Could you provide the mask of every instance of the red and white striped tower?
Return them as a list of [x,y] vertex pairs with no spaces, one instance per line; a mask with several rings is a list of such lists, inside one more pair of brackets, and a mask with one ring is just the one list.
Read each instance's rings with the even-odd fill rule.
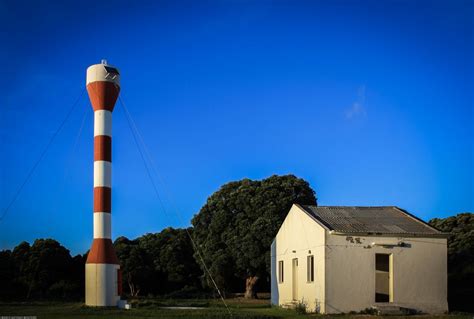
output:
[[94,111],[94,163],[93,230],[94,238],[86,261],[85,300],[87,306],[117,306],[121,292],[121,280],[120,265],[112,244],[111,235],[111,176],[112,112],[120,91],[120,75],[116,68],[109,65],[103,59],[101,64],[92,65],[87,70],[87,78],[86,82],[88,94]]

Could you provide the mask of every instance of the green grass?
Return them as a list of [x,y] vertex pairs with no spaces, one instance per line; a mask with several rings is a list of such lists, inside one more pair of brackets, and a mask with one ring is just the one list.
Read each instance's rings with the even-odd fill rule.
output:
[[[0,302],[0,316],[35,316],[39,319],[46,318],[86,318],[90,319],[97,318],[231,318],[220,300],[205,300],[201,299],[185,300],[143,299],[145,300],[133,301],[134,308],[130,310],[122,310],[115,308],[96,308],[86,307],[82,303],[38,302],[21,303],[5,302]],[[234,319],[241,318],[253,319],[262,318],[313,318],[320,317],[320,319],[333,318],[343,319],[348,318],[365,319],[369,318],[376,319],[376,316],[360,315],[347,315],[327,316],[314,314],[302,315],[298,314],[293,310],[287,310],[269,306],[268,300],[260,300],[248,301],[240,299],[227,299],[227,303]],[[172,310],[159,308],[167,306],[186,306],[203,307],[203,309],[193,310]],[[453,315],[436,316],[435,319],[471,319],[473,315]],[[431,318],[430,316],[410,316],[414,319],[424,319]],[[390,316],[389,319],[400,319],[404,317]]]

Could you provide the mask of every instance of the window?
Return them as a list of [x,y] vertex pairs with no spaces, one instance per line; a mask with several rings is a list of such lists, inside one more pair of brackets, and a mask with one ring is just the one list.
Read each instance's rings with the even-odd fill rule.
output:
[[284,263],[283,261],[279,261],[278,268],[278,279],[279,283],[283,283],[284,281]]
[[106,68],[107,73],[114,75],[119,75],[119,71],[117,69],[110,66],[104,66],[105,70]]
[[307,256],[307,282],[314,282],[314,255],[309,255],[311,256]]

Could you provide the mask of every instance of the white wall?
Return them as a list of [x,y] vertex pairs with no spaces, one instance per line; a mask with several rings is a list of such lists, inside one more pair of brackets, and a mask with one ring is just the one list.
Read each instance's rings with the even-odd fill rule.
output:
[[[355,237],[351,240],[348,236],[332,235],[328,233],[326,237],[326,313],[332,313],[358,311],[375,305],[375,253],[392,254],[393,262],[393,303],[399,306],[418,309],[428,313],[442,313],[448,310],[447,301],[447,247],[445,238],[398,238],[377,236],[373,237]],[[395,244],[401,241],[408,243],[410,247],[401,247],[387,248],[376,246],[369,248],[363,248],[373,243],[390,243]],[[356,242],[356,238],[361,242]]]
[[[317,311],[324,312],[324,295],[325,287],[324,279],[325,263],[324,259],[325,249],[325,230],[309,216],[297,206],[293,205],[282,225],[272,245],[271,255],[272,271],[272,303],[282,305],[292,302],[292,260],[298,257],[298,293],[299,299],[307,303],[309,311]],[[314,255],[314,282],[310,283],[307,282],[307,255]],[[278,283],[278,262],[284,260],[284,283]]]

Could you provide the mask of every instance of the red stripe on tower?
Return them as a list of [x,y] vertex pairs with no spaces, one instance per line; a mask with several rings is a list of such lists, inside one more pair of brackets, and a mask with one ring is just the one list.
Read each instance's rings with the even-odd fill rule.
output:
[[94,161],[106,161],[111,162],[111,137],[106,135],[99,135],[94,137]]
[[111,213],[111,188],[109,187],[94,187],[93,206],[93,212],[96,213]]

